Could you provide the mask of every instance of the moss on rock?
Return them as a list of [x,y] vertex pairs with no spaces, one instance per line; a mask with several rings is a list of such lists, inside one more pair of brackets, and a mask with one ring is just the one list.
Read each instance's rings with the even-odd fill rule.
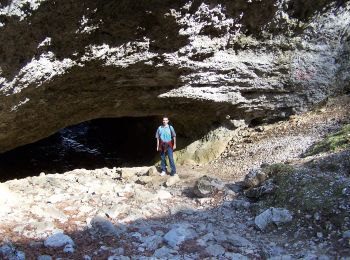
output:
[[338,131],[334,133],[327,135],[324,139],[317,143],[312,146],[305,154],[305,156],[310,156],[324,152],[333,151],[337,151],[348,148],[350,147],[350,124],[346,124]]
[[287,208],[300,210],[307,213],[319,212],[323,215],[331,215],[336,207],[341,201],[343,197],[342,191],[345,186],[342,182],[335,181],[332,177],[326,176],[319,176],[317,175],[313,176],[300,174],[297,176],[278,176],[275,180],[278,188],[277,188],[272,201],[274,205],[287,207]]
[[284,176],[285,175],[290,174],[294,172],[294,167],[291,165],[286,164],[282,163],[276,163],[267,166],[263,168],[263,171],[269,178],[280,175]]

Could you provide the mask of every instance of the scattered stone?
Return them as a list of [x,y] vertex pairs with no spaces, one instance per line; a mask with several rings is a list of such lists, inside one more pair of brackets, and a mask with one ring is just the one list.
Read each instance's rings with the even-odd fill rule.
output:
[[178,203],[173,206],[169,207],[170,213],[172,215],[173,215],[180,212],[184,212],[188,213],[193,212],[193,208],[187,203],[183,202],[179,203]]
[[244,192],[245,195],[250,198],[259,198],[264,195],[269,194],[273,194],[276,189],[276,185],[274,184],[272,179],[269,179],[262,183],[262,185],[258,187],[252,187]]
[[38,256],[37,259],[38,260],[52,260],[52,257],[49,255],[40,255],[42,256]]
[[319,212],[315,212],[314,214],[314,218],[317,222],[318,221],[322,218],[321,217]]
[[2,183],[0,183],[0,205],[5,203],[7,200],[7,199],[10,195],[10,191],[6,184]]
[[68,194],[60,193],[62,194],[55,194],[49,197],[47,200],[48,203],[54,203],[52,204],[66,200],[68,196]]
[[[141,208],[129,208],[127,212],[127,217],[123,220],[126,221],[134,221],[138,219],[141,219],[145,217]],[[125,229],[125,226],[120,226],[117,228],[121,229]],[[123,230],[118,231],[120,232]],[[150,203],[152,203],[151,201]]]
[[148,176],[159,176],[159,172],[155,166],[151,166],[153,167],[150,167],[147,173]]
[[281,208],[272,208],[271,213],[272,211],[272,221],[277,225],[284,223],[286,223],[292,221],[292,215],[289,210]]
[[54,206],[51,205],[44,208],[38,206],[34,206],[32,210],[33,214],[35,214],[40,217],[43,217],[47,219],[57,219],[62,222],[66,222],[68,219],[67,215],[60,210],[58,209]]
[[259,168],[258,169],[254,169],[250,170],[248,174],[246,175],[242,185],[245,188],[250,188],[259,186],[262,183],[267,179],[267,175]]
[[[18,195],[11,191],[8,186],[4,183],[0,183],[0,205],[6,204],[13,205],[11,204],[16,204],[21,200]],[[1,212],[2,210],[2,209],[0,210]]]
[[178,174],[173,175],[175,176],[170,176],[166,182],[166,184],[165,182],[166,187],[170,187],[174,185],[180,181],[180,178]]
[[0,254],[2,254],[4,256],[11,254],[16,251],[15,250],[15,249],[12,244],[6,244],[0,247]]
[[342,233],[344,234],[341,236],[345,239],[350,238],[350,230],[348,230]]
[[69,244],[73,246],[74,246],[74,242],[73,241],[69,236],[62,233],[58,233],[54,234],[49,237],[44,241],[44,245],[47,247],[52,247],[56,248],[57,247],[61,247],[66,245]]
[[135,189],[134,194],[134,199],[139,202],[144,203],[154,200],[156,198],[156,194],[155,193],[147,190]]
[[[53,222],[49,221],[46,221],[42,222],[34,222],[30,224],[31,226],[31,227],[35,228],[37,233],[42,233],[46,232],[50,230],[54,230],[55,226]],[[20,233],[22,233],[21,231]]]
[[216,244],[212,245],[210,245],[206,248],[206,252],[212,256],[217,257],[223,255],[225,253],[225,249],[220,245]]
[[141,241],[144,242],[140,245],[150,251],[153,250],[157,249],[160,244],[161,244],[163,240],[162,237],[161,237],[157,235],[152,235],[154,236],[150,236],[142,238]]
[[68,253],[73,254],[74,252],[74,248],[72,244],[69,244],[65,245],[65,246],[63,250],[64,253]]
[[251,203],[245,200],[240,199],[236,199],[232,201],[231,206],[233,208],[238,210],[241,209],[248,209],[250,207]]
[[264,250],[266,255],[271,256],[271,257],[274,256],[278,256],[283,255],[285,254],[285,250],[281,247],[276,245],[276,243],[272,242],[270,242],[269,247]]
[[155,176],[140,176],[135,182],[142,185],[145,185],[153,182],[154,177],[157,177]]
[[[213,241],[214,240],[214,236],[212,232],[206,234],[205,235],[200,237],[196,240],[198,245],[200,245],[204,247],[208,246],[207,245],[208,240],[209,241]],[[208,226],[203,226],[205,227],[201,228],[201,231],[210,231],[208,230],[212,228],[208,228]]]
[[204,176],[197,180],[194,186],[193,191],[194,194],[199,197],[208,197],[212,195],[216,191],[223,188],[224,186],[217,180],[208,176],[204,175]]
[[127,213],[129,207],[126,205],[122,204],[118,204],[111,207],[111,208],[105,211],[105,213],[109,218],[113,219],[117,218],[119,214]]
[[[290,255],[281,255],[279,256],[274,256],[267,259],[269,260],[291,260],[294,258]],[[318,259],[317,257],[314,259]],[[305,259],[304,257],[303,259]]]
[[227,243],[234,247],[244,247],[248,248],[249,247],[253,248],[254,246],[250,241],[243,237],[234,233],[230,230],[225,230],[224,232],[220,232],[215,235],[215,240],[221,243]]
[[31,241],[29,244],[30,247],[37,248],[43,246],[43,242],[39,241]]
[[181,223],[183,224],[178,224],[174,225],[172,229],[167,233],[165,235],[163,238],[165,242],[173,248],[175,248],[185,241],[189,239],[194,239],[197,235],[196,231],[195,231],[191,225],[186,223]]
[[233,191],[231,192],[237,193],[241,192],[243,189],[242,190],[242,185],[239,183],[238,183],[232,182],[234,183],[230,183],[226,185],[228,189],[228,191]]
[[132,179],[133,177],[137,177],[136,173],[133,169],[129,168],[123,168],[121,172],[121,177],[124,179]]
[[90,224],[92,227],[94,231],[94,232],[103,237],[106,236],[119,236],[121,230],[119,230],[107,219],[103,217],[99,216],[95,216],[95,217],[91,219]]
[[154,251],[153,257],[159,258],[162,259],[172,259],[176,254],[177,256],[178,252],[172,249],[165,246],[162,247]]
[[157,230],[155,233],[155,235],[162,236],[164,235],[164,232],[161,230]]
[[91,212],[93,209],[94,208],[87,205],[83,205],[79,208],[79,212],[86,213]]
[[157,198],[161,200],[166,199],[168,199],[172,197],[171,193],[169,191],[165,190],[159,190],[156,195]]
[[4,257],[0,259],[15,260],[25,260],[25,253],[16,249],[11,243],[8,243],[0,247],[0,257]]
[[249,260],[249,258],[245,256],[238,253],[236,253],[226,252],[224,255],[224,257],[230,260]]
[[112,249],[111,252],[112,253],[115,255],[124,255],[124,250],[125,252],[124,248],[120,247],[118,248]]
[[261,230],[264,230],[270,223],[274,223],[277,225],[284,223],[290,222],[292,219],[292,215],[289,211],[289,210],[281,208],[273,208],[273,207],[266,210],[262,213],[259,215],[255,217],[255,222],[256,226]]
[[263,132],[265,130],[264,126],[259,126],[254,129],[258,132]]
[[130,257],[126,256],[114,255],[113,256],[109,256],[108,259],[109,260],[130,260]]
[[208,204],[212,202],[212,198],[197,198],[196,201],[199,205],[203,205]]
[[21,251],[17,250],[16,250],[13,255],[7,256],[8,258],[6,259],[11,260],[23,260],[27,259],[25,257],[25,253]]
[[323,233],[321,232],[317,232],[316,234],[317,238],[321,239],[322,237],[323,239]]
[[[230,120],[230,122],[232,125],[233,126],[236,128],[242,127],[246,127],[247,125],[244,119],[240,119],[242,120]],[[229,119],[228,117],[227,119]]]

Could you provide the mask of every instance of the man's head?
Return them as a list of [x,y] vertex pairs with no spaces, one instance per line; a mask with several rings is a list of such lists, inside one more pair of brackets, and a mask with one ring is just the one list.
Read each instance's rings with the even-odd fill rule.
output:
[[164,126],[168,125],[169,120],[167,116],[164,116],[163,118],[163,122],[162,120]]

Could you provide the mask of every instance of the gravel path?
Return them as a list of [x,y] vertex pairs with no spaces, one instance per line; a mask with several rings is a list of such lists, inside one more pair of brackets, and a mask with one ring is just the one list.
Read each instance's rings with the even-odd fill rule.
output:
[[242,131],[230,141],[225,151],[220,158],[213,162],[204,170],[213,173],[221,178],[227,180],[241,180],[248,173],[250,169],[258,167],[264,163],[269,163],[290,162],[294,160],[299,160],[301,155],[314,143],[319,140],[326,134],[334,131],[338,129],[344,124],[350,122],[350,96],[344,96],[329,100],[328,104],[324,107],[313,112],[309,112],[301,115],[292,116],[288,121],[284,121],[269,125],[256,127],[255,129],[246,129]]

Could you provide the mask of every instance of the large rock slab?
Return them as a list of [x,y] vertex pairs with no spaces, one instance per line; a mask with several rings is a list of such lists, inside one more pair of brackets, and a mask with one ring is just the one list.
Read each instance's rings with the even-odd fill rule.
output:
[[173,175],[175,176],[170,176],[165,183],[166,188],[167,187],[170,187],[175,185],[180,182],[181,179],[180,178],[178,174]]
[[218,257],[224,254],[225,253],[225,249],[220,245],[216,244],[212,245],[210,245],[206,248],[206,252],[210,255],[214,257]]
[[101,216],[95,216],[95,217],[91,219],[90,224],[92,228],[93,233],[97,234],[97,235],[102,237],[107,236],[113,236],[118,237],[122,231],[123,230],[119,229],[111,222],[107,219]]
[[273,223],[277,225],[290,222],[293,218],[292,214],[289,210],[281,208],[269,208],[257,216],[256,216],[254,221],[256,225],[260,230],[264,230],[269,224]]
[[197,180],[193,188],[193,192],[196,196],[201,197],[208,197],[214,194],[216,191],[221,190],[225,187],[224,186],[219,180],[213,178],[206,175]]
[[44,242],[44,245],[47,247],[51,247],[55,248],[58,247],[62,247],[68,245],[68,244],[74,246],[74,242],[71,237],[62,233],[56,233],[47,238]]

